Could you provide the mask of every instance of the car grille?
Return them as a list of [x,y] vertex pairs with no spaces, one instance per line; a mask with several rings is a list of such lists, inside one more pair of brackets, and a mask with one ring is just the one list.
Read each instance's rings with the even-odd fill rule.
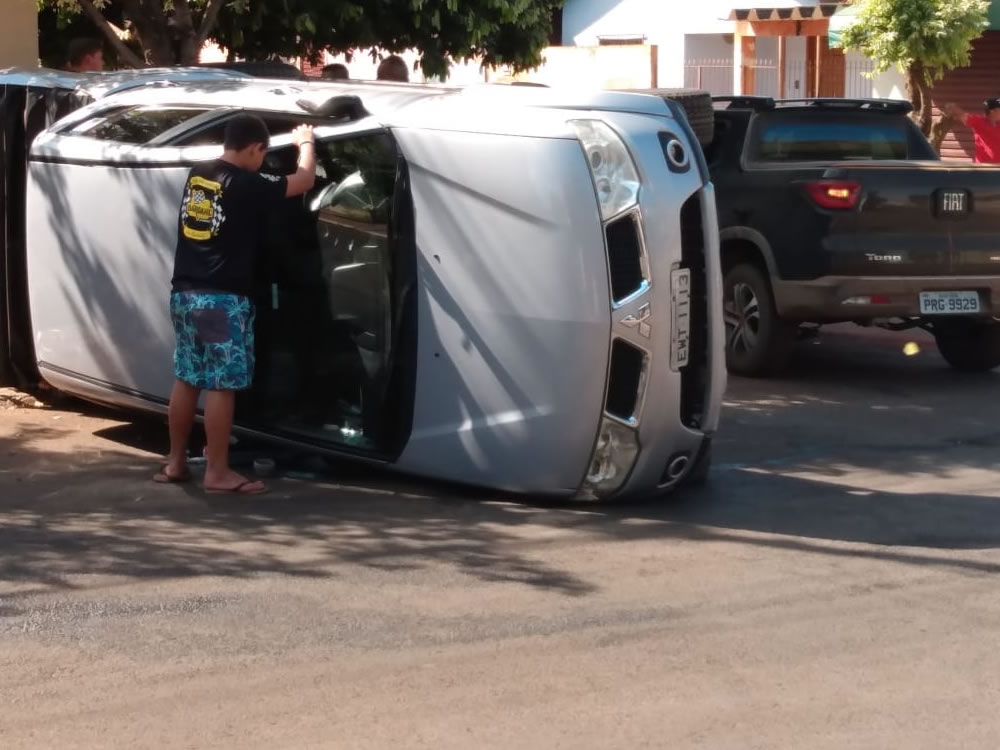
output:
[[691,320],[688,364],[681,371],[681,421],[686,427],[698,429],[702,422],[710,376],[708,359],[709,343],[709,331],[705,242],[702,219],[701,191],[687,199],[681,210],[681,266],[691,271],[690,316]]
[[611,287],[613,300],[617,305],[641,289],[645,280],[642,257],[642,246],[639,227],[639,215],[633,211],[608,223],[605,229]]
[[605,408],[607,414],[629,423],[636,418],[642,389],[647,357],[645,352],[620,339],[615,339],[612,344],[610,367]]

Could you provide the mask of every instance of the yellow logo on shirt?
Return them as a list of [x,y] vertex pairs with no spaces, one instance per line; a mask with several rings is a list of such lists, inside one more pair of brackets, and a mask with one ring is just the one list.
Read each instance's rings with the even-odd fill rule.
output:
[[217,236],[225,219],[221,204],[222,192],[222,184],[199,176],[192,176],[187,182],[182,200],[181,215],[182,232],[186,238],[196,241],[205,241]]

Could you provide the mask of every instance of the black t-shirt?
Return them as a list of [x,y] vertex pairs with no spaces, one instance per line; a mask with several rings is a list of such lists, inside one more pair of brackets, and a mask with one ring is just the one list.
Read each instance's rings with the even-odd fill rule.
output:
[[173,291],[214,291],[252,296],[254,288],[254,259],[258,243],[262,236],[267,212],[285,198],[287,178],[261,174],[243,169],[220,159],[210,163],[197,165],[191,170],[185,185],[178,222],[178,235],[172,284]]

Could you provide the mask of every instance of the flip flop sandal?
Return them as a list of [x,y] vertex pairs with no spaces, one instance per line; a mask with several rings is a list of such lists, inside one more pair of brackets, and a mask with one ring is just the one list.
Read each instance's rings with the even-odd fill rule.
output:
[[257,480],[247,480],[229,488],[205,488],[205,493],[220,495],[226,494],[245,495],[259,495],[267,492],[268,488],[262,485],[259,489],[247,489],[248,486],[259,483]]
[[157,473],[153,476],[153,481],[157,483],[170,484],[178,484],[190,481],[192,476],[190,470],[185,470],[181,475],[173,476],[167,473],[167,465],[163,465]]

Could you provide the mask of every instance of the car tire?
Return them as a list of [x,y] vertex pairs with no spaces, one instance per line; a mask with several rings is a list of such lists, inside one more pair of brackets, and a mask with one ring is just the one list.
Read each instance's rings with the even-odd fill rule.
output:
[[995,322],[975,321],[964,321],[944,324],[935,324],[934,333],[939,352],[952,368],[966,372],[985,372],[1000,367],[1000,324]]
[[735,374],[753,377],[761,377],[776,374],[787,365],[796,336],[797,325],[778,318],[772,288],[765,274],[758,266],[748,263],[738,263],[725,273],[723,298],[726,335],[726,359],[728,370]]

